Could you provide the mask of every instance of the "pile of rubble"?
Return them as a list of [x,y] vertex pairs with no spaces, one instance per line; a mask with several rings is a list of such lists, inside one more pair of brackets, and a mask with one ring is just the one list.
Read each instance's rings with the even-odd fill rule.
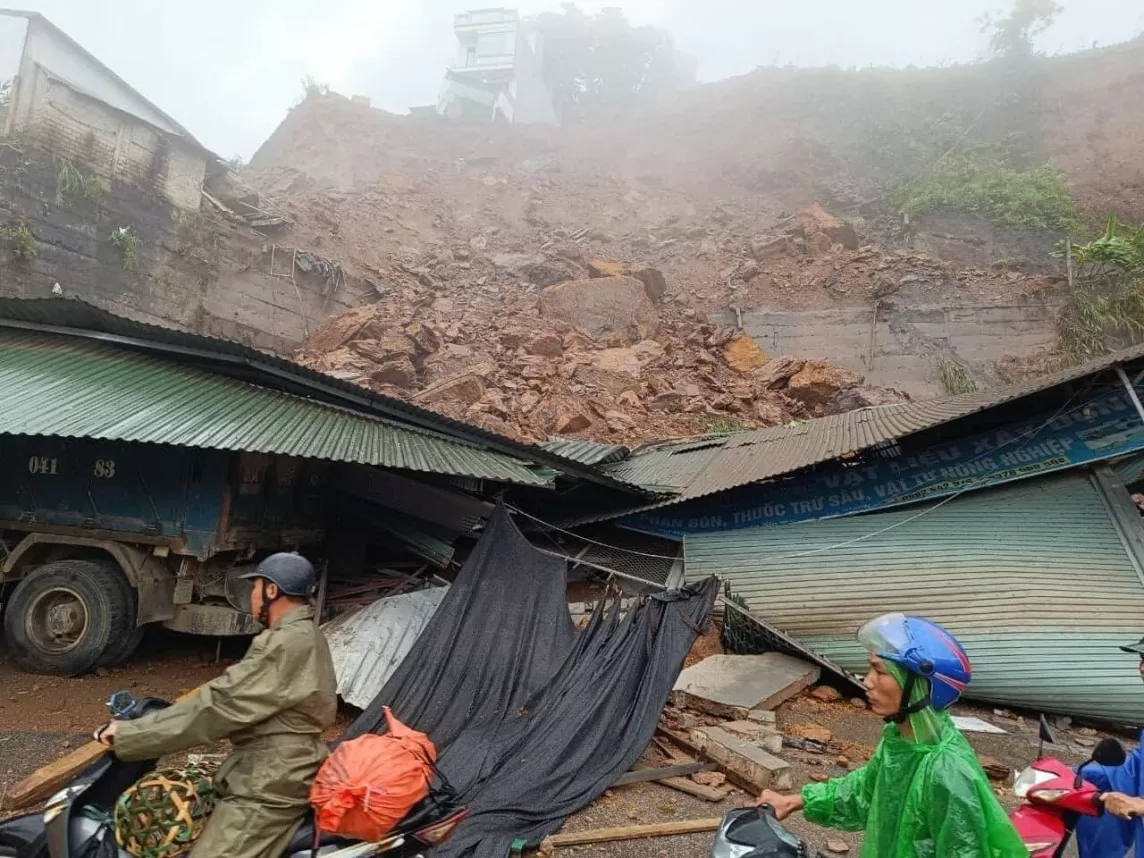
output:
[[780,175],[762,186],[744,176],[743,193],[722,197],[679,179],[664,160],[637,172],[614,169],[577,131],[456,127],[395,116],[332,96],[309,99],[294,109],[242,174],[255,195],[244,203],[277,214],[293,245],[337,263],[343,276],[378,295],[376,303],[324,324],[299,351],[298,358],[313,367],[523,439],[541,439],[554,433],[619,442],[766,426],[901,398],[888,390],[862,390],[860,375],[799,355],[766,354],[741,331],[742,314],[757,310],[796,311],[871,306],[880,301],[934,304],[1003,300],[1040,293],[1056,284],[1042,275],[983,267],[970,269],[909,249],[888,250],[868,242],[891,237],[880,223],[866,222],[853,208],[844,219],[803,195],[792,215]]
[[378,302],[329,321],[307,341],[297,355],[301,363],[386,394],[403,397],[438,411],[520,439],[538,440],[557,435],[623,442],[774,425],[902,399],[895,391],[864,387],[861,376],[824,362],[786,357],[772,359],[744,332],[706,322],[698,311],[665,300],[669,285],[662,272],[648,265],[584,259],[575,253],[478,255],[471,246],[451,248],[410,267],[408,285],[388,290]]

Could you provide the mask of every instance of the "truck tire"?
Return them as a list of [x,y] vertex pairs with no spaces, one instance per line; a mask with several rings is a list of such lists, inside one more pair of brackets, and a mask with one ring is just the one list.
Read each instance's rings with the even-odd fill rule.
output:
[[29,573],[17,585],[6,607],[4,629],[5,640],[16,663],[27,672],[69,676],[82,674],[97,666],[115,644],[122,646],[125,631],[133,621],[131,590],[120,569],[111,563],[74,559],[65,559],[46,564]]
[[96,667],[116,667],[128,661],[137,649],[144,635],[144,629],[136,625],[138,602],[138,594],[118,569],[114,568],[123,591],[128,607],[123,616],[121,626],[98,661]]

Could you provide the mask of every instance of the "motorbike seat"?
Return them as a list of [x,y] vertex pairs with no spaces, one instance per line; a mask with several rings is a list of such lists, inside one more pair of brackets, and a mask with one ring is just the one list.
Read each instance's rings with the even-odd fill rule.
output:
[[[393,833],[414,830],[430,823],[438,809],[438,804],[435,797],[431,795],[416,804],[397,826]],[[310,810],[287,848],[286,853],[288,855],[311,849],[313,845],[315,822],[314,811]],[[324,831],[319,838],[318,847],[333,846],[345,846],[357,842]]]
[[[285,851],[285,855],[292,855],[296,853],[310,850],[314,844],[315,819],[313,811],[309,811]],[[353,842],[332,834],[323,832],[320,836],[318,843],[318,847],[349,845]]]

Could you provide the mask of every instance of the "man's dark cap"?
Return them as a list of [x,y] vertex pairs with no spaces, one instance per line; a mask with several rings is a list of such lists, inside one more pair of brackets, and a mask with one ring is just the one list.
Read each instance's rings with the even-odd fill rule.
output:
[[1120,647],[1121,651],[1134,654],[1144,655],[1144,637],[1141,640],[1130,645]]

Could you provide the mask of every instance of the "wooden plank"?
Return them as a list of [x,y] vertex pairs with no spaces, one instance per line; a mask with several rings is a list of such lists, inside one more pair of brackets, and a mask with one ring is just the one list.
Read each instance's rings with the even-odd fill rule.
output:
[[546,839],[540,849],[566,847],[656,837],[674,836],[717,831],[722,823],[722,817],[696,820],[678,821],[623,827],[599,829],[581,832],[554,835]]
[[698,784],[687,778],[676,777],[662,779],[655,782],[664,786],[700,799],[711,802],[720,802],[728,796],[730,790]]
[[677,765],[653,768],[636,768],[622,775],[613,782],[614,787],[659,780],[666,778],[687,776],[704,771],[712,771],[715,767],[709,763],[689,762]]
[[[50,797],[68,784],[72,779],[99,759],[108,749],[103,745],[93,740],[52,763],[42,767],[19,783],[8,793],[4,803],[5,809],[16,810],[36,804]],[[177,698],[176,702],[198,694],[197,688]]]

